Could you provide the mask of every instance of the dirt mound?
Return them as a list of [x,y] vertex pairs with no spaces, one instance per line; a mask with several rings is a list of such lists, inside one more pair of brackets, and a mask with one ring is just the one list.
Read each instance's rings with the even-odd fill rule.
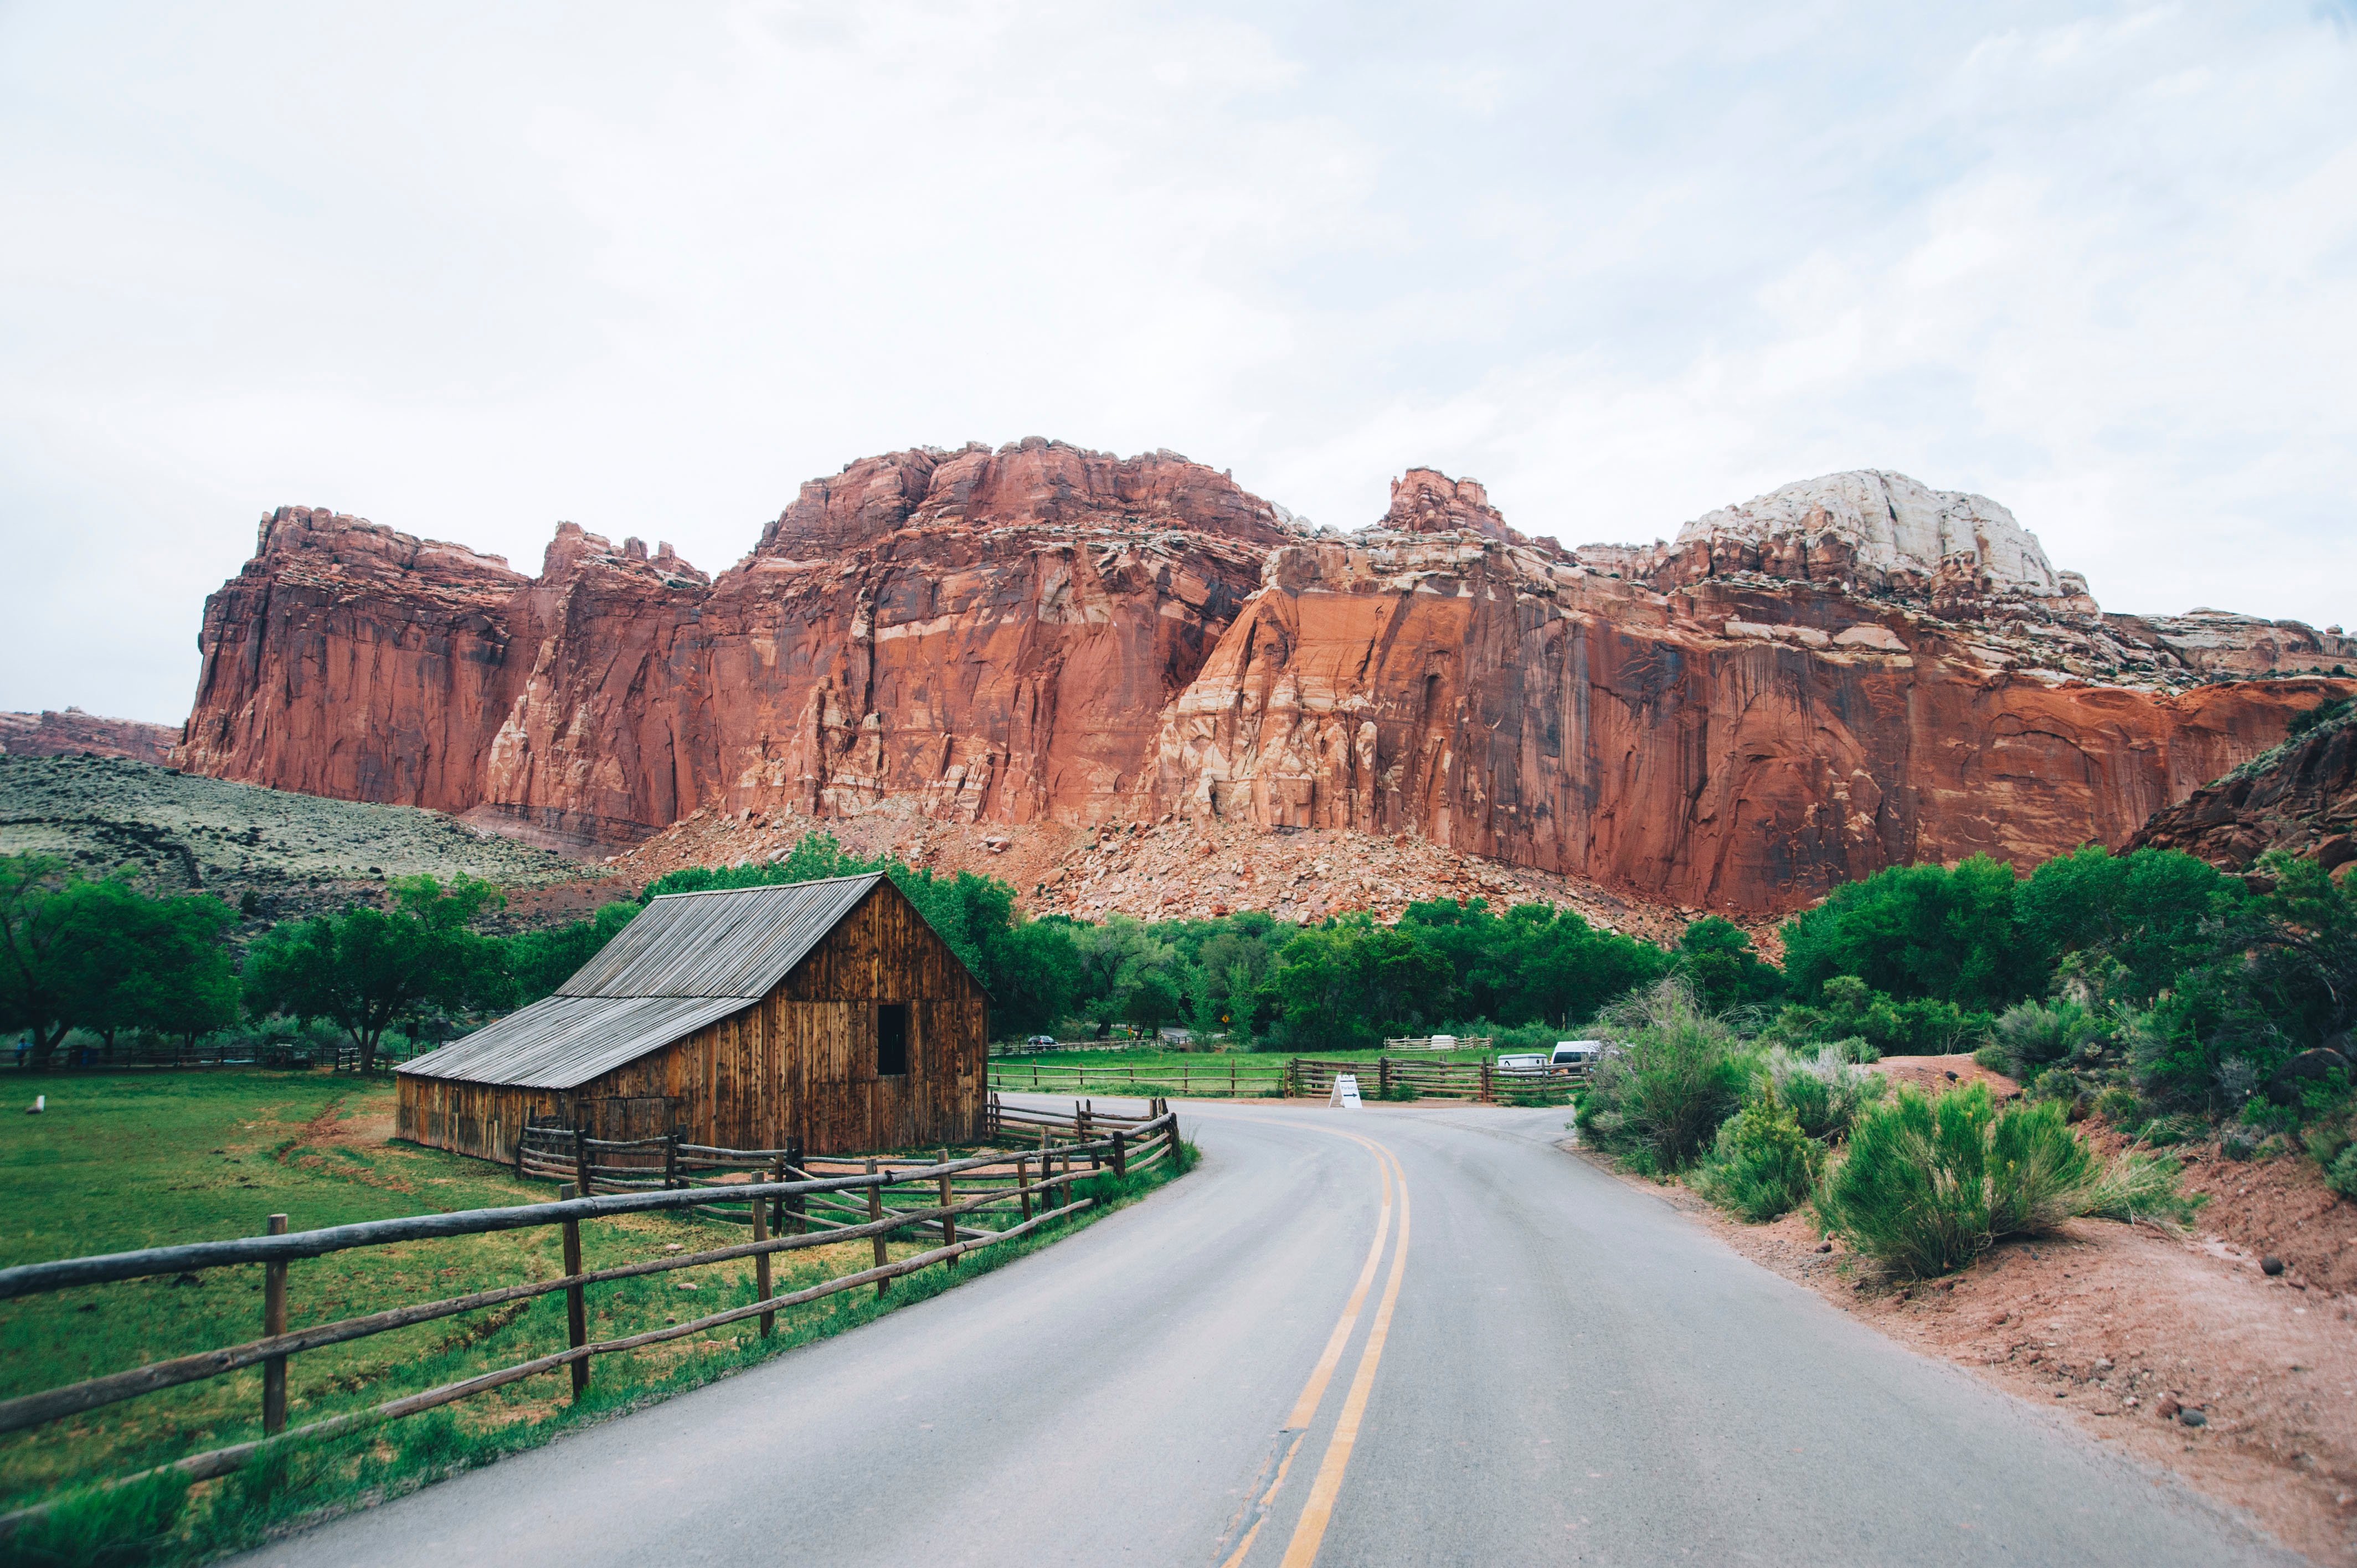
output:
[[1956,1055],[1888,1057],[1866,1068],[1898,1084],[1909,1085],[1932,1095],[1976,1082],[1986,1082],[1999,1101],[2017,1097],[2021,1091],[2020,1086],[2008,1077],[1979,1066],[1968,1053]]

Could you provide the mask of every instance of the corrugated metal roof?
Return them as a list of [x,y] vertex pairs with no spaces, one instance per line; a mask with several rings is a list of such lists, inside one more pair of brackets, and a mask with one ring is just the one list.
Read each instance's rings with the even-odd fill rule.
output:
[[557,988],[558,995],[614,997],[764,995],[884,878],[879,874],[726,891],[667,895],[657,897],[584,967]]
[[749,1004],[768,993],[884,878],[881,873],[802,883],[657,897],[554,994],[395,1070],[419,1076],[559,1090],[576,1087]]
[[554,995],[538,1002],[442,1048],[399,1066],[398,1072],[424,1077],[559,1090],[573,1089],[750,1004],[747,998],[605,998]]

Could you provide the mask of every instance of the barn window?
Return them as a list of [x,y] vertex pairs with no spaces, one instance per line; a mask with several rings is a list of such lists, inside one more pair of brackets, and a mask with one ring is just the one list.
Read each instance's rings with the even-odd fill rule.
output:
[[909,1009],[907,1004],[884,1004],[877,1007],[877,1070],[878,1076],[905,1075],[908,1071]]

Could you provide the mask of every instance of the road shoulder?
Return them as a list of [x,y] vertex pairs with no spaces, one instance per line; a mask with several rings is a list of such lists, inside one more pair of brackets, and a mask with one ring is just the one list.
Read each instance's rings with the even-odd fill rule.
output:
[[[1913,1350],[1953,1362],[2016,1397],[2061,1412],[2093,1441],[2171,1473],[2318,1563],[2357,1566],[2357,1300],[2267,1278],[2247,1250],[2200,1232],[2182,1238],[2102,1220],[2076,1220],[2054,1236],[2001,1245],[1960,1274],[1910,1285],[1889,1282],[1871,1262],[1824,1243],[1802,1215],[1758,1227],[1733,1221],[1686,1188],[1620,1174],[1608,1158],[1566,1146],[1567,1152],[1656,1197],[1749,1260],[1815,1292],[1833,1305]],[[2180,1403],[2201,1412],[2197,1428],[2160,1412]]]

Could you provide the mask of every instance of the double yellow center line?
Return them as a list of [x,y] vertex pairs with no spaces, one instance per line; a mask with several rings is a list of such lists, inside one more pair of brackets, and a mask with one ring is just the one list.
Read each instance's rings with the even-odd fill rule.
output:
[[1266,1493],[1256,1503],[1258,1517],[1222,1568],[1242,1568],[1314,1420],[1360,1317],[1390,1234],[1396,1202],[1399,1235],[1389,1274],[1341,1409],[1284,1557],[1280,1568],[1309,1568],[1318,1555],[1361,1426],[1402,1284],[1410,1231],[1410,1206],[1404,1171],[1390,1149],[1369,1138],[1335,1128],[1287,1123],[1351,1139],[1375,1154],[1383,1189],[1376,1233],[1354,1288],[1319,1358],[1284,1425],[1295,1435]]

